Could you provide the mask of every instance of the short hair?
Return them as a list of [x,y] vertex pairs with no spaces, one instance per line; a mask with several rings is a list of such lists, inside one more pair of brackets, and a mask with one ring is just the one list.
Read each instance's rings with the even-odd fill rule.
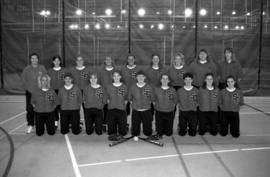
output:
[[37,56],[38,60],[39,59],[39,55],[36,53],[34,52],[29,55],[29,59],[31,59],[32,56]]
[[146,75],[144,71],[140,70],[136,73],[136,77],[139,75],[144,75],[146,78]]
[[69,77],[73,79],[73,77],[71,73],[65,73],[64,78]]
[[187,72],[183,74],[183,79],[187,78],[188,77],[193,79],[193,74],[189,72]]

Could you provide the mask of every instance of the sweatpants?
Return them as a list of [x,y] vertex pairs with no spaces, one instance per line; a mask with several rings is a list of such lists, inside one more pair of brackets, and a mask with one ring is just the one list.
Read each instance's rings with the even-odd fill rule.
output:
[[173,124],[175,115],[175,111],[174,110],[171,112],[166,112],[156,111],[156,117],[155,115],[156,121],[156,126],[157,134],[161,136],[163,136],[165,134],[167,136],[171,136],[173,132]]
[[80,110],[62,110],[60,111],[61,117],[60,122],[61,128],[61,132],[62,134],[66,134],[69,133],[69,126],[71,123],[72,133],[76,135],[80,133]]
[[54,119],[54,112],[43,113],[37,112],[36,113],[36,135],[39,136],[43,135],[44,134],[45,126],[46,126],[47,133],[50,135],[54,135],[55,134]]
[[184,136],[187,132],[187,127],[188,129],[188,133],[190,136],[194,136],[196,135],[197,127],[197,112],[195,111],[181,111],[180,109],[179,114],[179,132],[178,132],[180,136]]
[[150,108],[149,110],[141,111],[133,110],[132,113],[132,126],[131,128],[133,137],[134,136],[139,136],[140,134],[141,124],[142,122],[143,130],[144,135],[148,136],[152,135],[152,113]]
[[103,111],[102,109],[92,108],[85,108],[85,117],[84,115],[85,123],[86,133],[89,135],[93,133],[95,127],[95,130],[96,134],[101,135],[102,133],[102,127],[103,115]]
[[[60,107],[60,105],[57,105],[54,111],[54,113],[55,121],[59,121]],[[58,91],[60,90],[55,90],[55,92],[58,96]]]
[[209,131],[211,135],[217,135],[218,131],[217,126],[218,116],[218,112],[210,111],[199,111],[199,120],[198,118],[199,126],[199,133],[200,135],[204,135],[206,133],[207,129],[207,125],[209,125]]
[[35,114],[34,109],[31,103],[31,101],[32,93],[28,91],[27,90],[25,94],[26,96],[26,107],[27,115],[26,113],[27,125],[30,126],[34,126],[35,124]]
[[240,123],[239,112],[223,111],[221,111],[221,116],[220,129],[220,133],[222,136],[226,136],[228,133],[228,129],[230,129],[230,132],[233,137],[235,137],[235,138],[240,136]]
[[127,129],[126,131],[127,123],[127,118],[125,110],[113,109],[109,109],[107,115],[108,134],[109,135],[114,135],[118,134],[124,136],[127,134]]

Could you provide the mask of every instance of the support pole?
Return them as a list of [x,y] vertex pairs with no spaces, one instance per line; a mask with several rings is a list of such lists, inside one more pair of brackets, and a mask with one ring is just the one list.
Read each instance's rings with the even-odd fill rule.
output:
[[62,62],[64,63],[62,63],[64,67],[66,65],[65,50],[65,0],[62,0],[62,60],[63,58]]
[[131,51],[131,0],[128,0],[128,52],[130,55]]
[[195,59],[197,56],[197,49],[198,45],[197,47],[198,35],[198,19],[199,21],[198,16],[198,0],[196,0],[195,5],[195,45],[194,45]]
[[260,77],[261,71],[261,61],[262,45],[262,41],[263,25],[263,5],[264,7],[263,1],[265,0],[261,0],[260,7],[260,25],[259,40],[259,56],[258,61],[259,59],[258,66],[258,90],[260,89],[261,85],[261,75]]
[[0,67],[1,83],[1,89],[5,88],[4,87],[4,74],[3,70],[4,66],[3,57],[2,40],[2,1],[0,1]]

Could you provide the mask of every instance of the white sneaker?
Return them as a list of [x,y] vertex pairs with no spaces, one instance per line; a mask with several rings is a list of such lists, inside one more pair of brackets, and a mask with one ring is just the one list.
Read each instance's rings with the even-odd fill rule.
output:
[[138,141],[140,139],[136,136],[134,136],[133,140],[136,141]]
[[27,130],[27,134],[31,133],[33,129],[33,126],[28,126]]

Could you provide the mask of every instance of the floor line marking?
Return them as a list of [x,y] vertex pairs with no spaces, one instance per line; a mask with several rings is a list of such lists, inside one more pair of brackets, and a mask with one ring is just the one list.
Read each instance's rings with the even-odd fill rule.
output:
[[80,173],[78,165],[73,151],[68,135],[65,135],[65,138],[68,149],[72,163],[73,167],[76,177],[81,177],[81,173]]
[[[20,128],[27,124],[27,122],[24,122],[24,123],[9,131],[8,133],[10,134]],[[0,141],[1,140],[5,137],[7,136],[4,135],[0,137]]]
[[258,148],[244,148],[240,150],[245,151],[251,151],[254,150],[252,151],[257,150],[266,150],[270,149],[270,147],[260,147]]
[[81,167],[94,166],[100,165],[111,164],[120,163],[124,161],[120,160],[114,160],[116,161],[112,161],[100,162],[95,163],[83,164],[78,164],[78,167],[81,168]]
[[26,113],[26,111],[25,111],[23,112],[22,112],[7,119],[1,122],[0,121],[0,125],[4,124],[9,121],[17,118]]
[[236,152],[240,150],[238,149],[232,149],[230,150],[225,150],[211,151],[200,152],[190,153],[183,153],[182,156],[188,156],[197,155],[212,154],[222,153],[231,152]]
[[125,162],[135,161],[146,160],[157,159],[166,158],[177,157],[180,155],[176,154],[172,154],[174,155],[170,155],[158,156],[145,157],[139,158],[127,159],[123,161],[127,161]]
[[25,101],[18,100],[17,102],[17,100],[11,101],[6,101],[2,100],[1,102],[0,100],[0,103],[24,103]]

